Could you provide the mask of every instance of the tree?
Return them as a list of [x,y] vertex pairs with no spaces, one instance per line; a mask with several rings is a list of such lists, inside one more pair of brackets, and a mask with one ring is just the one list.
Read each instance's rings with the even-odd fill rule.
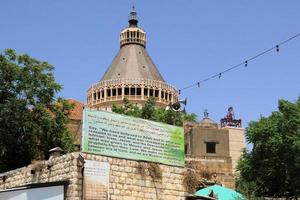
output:
[[300,196],[300,98],[294,103],[284,100],[279,100],[279,110],[274,112],[268,117],[264,117],[256,122],[251,122],[246,130],[246,137],[249,143],[253,143],[253,147],[252,151],[245,151],[239,163],[238,169],[240,172],[240,176],[237,182],[239,186],[247,186],[248,193],[254,194],[256,196],[275,197],[282,197],[288,199],[295,199]]
[[155,99],[154,97],[150,97],[145,103],[143,107],[141,108],[138,107],[129,103],[128,99],[125,98],[123,101],[123,106],[119,106],[113,105],[112,110],[113,112],[126,115],[142,118],[165,123],[173,125],[182,126],[184,121],[188,121],[195,122],[197,118],[197,115],[193,113],[191,114],[187,114],[180,112],[176,112],[169,110],[164,109],[166,108],[155,108]]
[[42,159],[47,158],[49,149],[58,146],[62,147],[66,152],[74,150],[73,141],[66,127],[68,120],[68,114],[72,106],[61,98],[55,99],[56,93],[61,90],[61,86],[55,82],[53,74],[53,67],[47,63],[39,61],[26,55],[17,55],[14,50],[9,49],[0,54],[0,172],[20,167],[28,164],[34,159]]

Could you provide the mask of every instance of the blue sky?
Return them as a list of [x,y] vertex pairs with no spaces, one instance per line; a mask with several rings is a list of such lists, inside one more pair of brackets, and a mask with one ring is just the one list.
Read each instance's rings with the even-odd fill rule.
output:
[[[26,53],[38,59],[46,61],[55,66],[55,74],[56,80],[65,87],[60,94],[66,98],[73,98],[84,102],[88,87],[100,79],[119,49],[119,43],[118,39],[120,30],[127,26],[128,14],[134,2],[140,21],[139,25],[145,29],[148,39],[147,50],[168,83],[180,88],[219,72],[248,58],[300,32],[300,1],[292,0],[288,1],[270,0],[215,1],[193,0],[188,1],[170,0],[135,1],[119,0],[102,1],[96,0],[83,1],[75,0],[29,0],[25,1],[9,0],[2,0],[0,4],[0,49],[13,48],[19,53]],[[278,99],[296,100],[300,94],[300,37],[280,48],[279,54],[275,51],[249,63],[248,67],[238,69],[223,75],[221,79],[217,78],[207,82],[199,88],[195,87],[182,92],[181,96],[188,98],[187,111],[196,113],[201,120],[203,112],[207,108],[212,119],[218,121],[225,115],[228,107],[233,105],[237,119],[242,117],[244,128],[250,121],[259,119],[260,115],[267,116],[277,108]]]

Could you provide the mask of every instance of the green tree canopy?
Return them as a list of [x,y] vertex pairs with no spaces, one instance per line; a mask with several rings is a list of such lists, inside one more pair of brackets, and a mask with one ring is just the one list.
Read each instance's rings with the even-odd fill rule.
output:
[[197,118],[197,115],[193,113],[192,114],[188,114],[180,112],[176,112],[169,110],[164,109],[166,108],[156,108],[155,105],[155,99],[154,97],[150,97],[146,102],[142,108],[140,108],[136,106],[129,103],[128,99],[125,98],[123,101],[123,106],[119,106],[113,105],[112,110],[113,112],[126,115],[142,118],[165,123],[173,125],[182,126],[184,121],[186,121],[195,122]]
[[295,199],[300,197],[300,98],[294,103],[284,100],[279,100],[279,110],[274,112],[268,117],[264,117],[256,122],[251,122],[246,130],[246,137],[249,143],[253,143],[253,147],[252,151],[245,151],[240,161],[239,165],[240,177],[237,182],[240,189],[244,189],[249,195],[269,197],[281,197],[289,199]]
[[53,74],[53,67],[47,63],[39,61],[27,55],[17,55],[13,50],[9,49],[0,54],[0,172],[23,166],[28,164],[34,159],[42,159],[47,158],[49,150],[54,147],[59,146],[63,148],[67,152],[73,150],[73,141],[66,127],[68,120],[68,114],[72,106],[61,98],[55,99],[56,93],[61,90],[61,86],[55,82]]

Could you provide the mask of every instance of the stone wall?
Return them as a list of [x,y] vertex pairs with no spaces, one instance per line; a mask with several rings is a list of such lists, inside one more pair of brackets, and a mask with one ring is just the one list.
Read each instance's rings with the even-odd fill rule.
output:
[[67,187],[66,196],[66,200],[77,200],[82,199],[82,174],[81,172],[83,164],[79,158],[79,153],[71,153],[55,158],[51,158],[46,161],[37,161],[30,165],[26,167],[21,168],[1,174],[0,175],[0,190],[3,190],[15,187],[33,184],[42,183],[62,181],[70,181]]
[[207,180],[211,182],[214,182],[218,184],[222,184],[223,186],[235,189],[234,175],[232,173],[232,162],[230,157],[215,157],[197,156],[187,155],[186,158],[186,168],[194,170],[198,176],[199,181],[200,180]]
[[[0,175],[0,190],[32,184],[52,182],[65,181],[69,182],[66,193],[66,200],[79,200],[84,199],[89,200],[90,193],[96,191],[89,190],[83,191],[83,185],[85,181],[83,174],[84,159],[109,163],[109,195],[103,195],[99,199],[106,200],[108,196],[110,200],[150,200],[154,199],[165,200],[184,200],[186,195],[188,194],[184,186],[183,182],[187,169],[193,169],[199,175],[199,179],[204,178],[220,183],[227,187],[234,188],[234,178],[232,174],[232,163],[230,157],[199,157],[187,156],[186,160],[187,164],[186,168],[137,161],[76,152],[55,158],[51,158],[47,161],[36,162],[28,166],[4,173]],[[156,175],[151,168],[152,164],[157,168]]]
[[244,149],[246,148],[246,144],[245,137],[244,129],[240,128],[228,127],[223,128],[226,129],[229,131],[229,149],[230,155],[232,159],[232,167],[233,173],[237,173],[236,170],[237,164],[238,166],[238,161],[240,158],[242,154]]
[[[161,178],[158,178],[152,175],[149,169],[149,163],[123,159],[113,158],[104,156],[88,154],[81,154],[84,159],[104,162],[108,162],[110,165],[109,199],[114,200],[133,200],[137,199],[142,200],[158,199],[163,200],[184,200],[187,193],[182,183],[186,169],[185,168],[163,165],[156,164],[161,172]],[[83,198],[83,186],[84,178],[82,175],[83,159],[80,159],[80,153],[76,152],[55,158],[52,158],[48,161],[43,161],[2,174],[0,176],[5,177],[5,181],[0,179],[0,190],[36,183],[40,183],[62,181],[64,180],[69,181],[66,194],[66,200],[78,200]],[[104,195],[101,199],[108,199]],[[89,196],[86,190],[84,195]],[[35,174],[30,173],[35,169]],[[47,166],[51,166],[48,170]]]
[[158,165],[161,172],[162,178],[157,178],[150,176],[149,167],[149,163],[123,159],[113,158],[103,156],[88,154],[82,154],[85,159],[91,160],[95,160],[110,163],[110,183],[109,187],[110,199],[113,200],[121,199],[124,200],[151,200],[155,199],[166,200],[184,200],[187,193],[186,192],[182,184],[183,180],[183,175],[186,170],[185,168],[163,165]]

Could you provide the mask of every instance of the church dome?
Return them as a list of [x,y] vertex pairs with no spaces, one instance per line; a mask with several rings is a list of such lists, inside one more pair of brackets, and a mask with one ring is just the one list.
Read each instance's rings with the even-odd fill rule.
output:
[[216,122],[209,118],[209,112],[208,114],[207,110],[205,110],[204,115],[204,117],[199,123],[200,126],[206,128],[218,128],[218,124]]
[[159,71],[146,50],[146,33],[142,28],[138,27],[138,17],[134,8],[130,13],[129,20],[129,26],[120,32],[120,49],[100,81],[89,88],[87,98],[87,105],[90,107],[106,110],[110,110],[113,104],[118,105],[122,105],[124,97],[126,98],[132,103],[141,106],[146,102],[149,97],[156,97],[156,106],[163,107],[175,102],[178,101],[179,92],[174,87],[166,83]]

